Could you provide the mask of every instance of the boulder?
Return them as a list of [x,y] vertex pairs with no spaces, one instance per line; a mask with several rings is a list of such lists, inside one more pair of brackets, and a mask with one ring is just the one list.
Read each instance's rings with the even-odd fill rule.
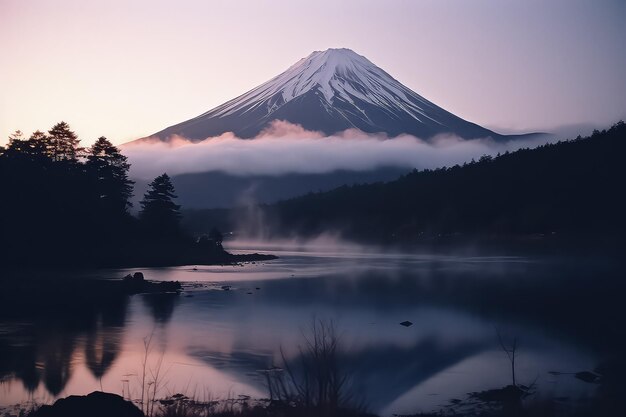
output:
[[115,394],[94,391],[86,396],[71,396],[58,400],[52,405],[44,405],[30,416],[34,417],[83,417],[87,416],[94,417],[144,417],[144,414],[132,403]]

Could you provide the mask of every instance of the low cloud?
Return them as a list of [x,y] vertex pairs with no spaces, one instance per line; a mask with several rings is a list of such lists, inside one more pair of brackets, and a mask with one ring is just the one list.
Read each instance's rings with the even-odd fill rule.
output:
[[426,140],[408,135],[402,135],[391,139],[381,134],[367,134],[355,129],[350,129],[335,135],[328,136],[282,121],[276,121],[254,139],[241,139],[230,133],[208,138],[200,142],[193,142],[181,137],[173,137],[168,143],[156,139],[122,146],[132,165],[131,176],[138,179],[149,179],[164,172],[170,175],[215,171],[241,176],[264,175],[281,175],[291,173],[326,173],[341,169],[347,170],[362,171],[383,167],[393,167],[425,169],[460,164],[483,155],[495,155],[499,152],[512,151],[525,147],[533,147],[547,142],[546,137],[497,143],[488,138],[484,139],[465,140],[451,135],[442,135]]

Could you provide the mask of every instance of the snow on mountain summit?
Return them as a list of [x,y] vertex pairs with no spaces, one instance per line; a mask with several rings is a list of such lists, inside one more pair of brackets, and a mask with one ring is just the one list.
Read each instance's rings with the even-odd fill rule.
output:
[[[283,73],[261,86],[280,90],[285,103],[315,88],[319,88],[328,102],[332,102],[335,93],[344,92],[345,80],[355,78],[367,85],[367,72],[380,70],[364,57],[359,55],[348,49],[329,49],[325,51],[316,51],[299,61]],[[354,92],[365,97],[367,95]]]
[[366,58],[349,49],[328,49],[324,51],[316,51],[301,59],[282,73],[248,92],[192,119],[167,128],[151,136],[165,141],[175,134],[196,141],[231,131],[241,138],[251,138],[257,135],[274,120],[284,120],[307,129],[332,134],[351,128],[356,128],[368,133],[385,133],[390,136],[409,134],[425,138],[441,133],[450,133],[465,138],[492,137],[499,140],[502,136],[482,127],[462,119],[437,106],[402,84]]
[[[405,87],[372,63],[366,58],[348,49],[329,49],[325,51],[316,51],[299,61],[281,74],[240,97],[216,114],[222,116],[230,114],[245,105],[251,100],[268,103],[267,110],[269,114],[280,103],[284,104],[298,97],[311,91],[318,91],[323,95],[325,100],[329,105],[333,105],[333,100],[337,95],[340,99],[354,104],[353,96],[373,105],[382,105],[391,108],[398,107],[401,101],[408,101],[404,91]],[[410,106],[414,112],[421,113],[420,109],[414,106]],[[271,100],[277,95],[281,96],[282,100]]]

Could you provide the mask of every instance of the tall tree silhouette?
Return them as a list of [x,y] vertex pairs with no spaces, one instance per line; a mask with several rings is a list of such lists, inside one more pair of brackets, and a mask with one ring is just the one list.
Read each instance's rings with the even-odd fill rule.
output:
[[29,139],[24,139],[22,134],[19,130],[9,136],[9,143],[6,151],[9,158],[19,158],[23,160],[40,163],[48,159],[48,137],[42,132],[38,130],[31,135]]
[[50,159],[50,156],[48,152],[49,146],[50,148],[49,138],[45,133],[37,129],[29,138],[27,142],[28,146],[27,151],[32,160],[40,162],[47,159]]
[[127,213],[127,209],[132,204],[128,201],[132,195],[132,187],[133,183],[128,177],[128,172],[130,165],[127,161],[127,157],[121,154],[118,148],[111,143],[108,139],[100,136],[88,151],[86,167],[94,183],[92,190],[98,205],[103,210],[114,215],[122,215]]
[[9,144],[10,144],[15,141],[19,141],[24,139],[24,136],[22,131],[20,130],[16,130],[15,132],[9,135]]
[[173,199],[177,198],[173,185],[169,176],[165,173],[153,179],[149,185],[149,189],[141,202],[142,209],[139,215],[144,227],[152,234],[160,236],[180,235],[180,206],[174,203]]
[[48,132],[49,134],[49,153],[55,161],[76,161],[78,154],[80,150],[79,145],[80,141],[75,133],[70,128],[66,122],[62,121],[53,126]]
[[27,142],[24,138],[23,133],[19,130],[17,130],[13,133],[8,136],[9,141],[7,147],[5,151],[7,156],[12,158],[17,157],[21,157],[27,153],[28,146]]

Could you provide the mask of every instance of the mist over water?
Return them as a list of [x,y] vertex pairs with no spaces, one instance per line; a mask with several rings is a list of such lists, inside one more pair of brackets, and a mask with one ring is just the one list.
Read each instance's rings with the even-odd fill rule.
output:
[[[613,314],[609,298],[618,297],[623,286],[601,268],[524,256],[491,256],[380,251],[377,247],[347,244],[330,235],[309,241],[287,240],[270,242],[227,241],[228,249],[235,252],[251,247],[279,255],[279,260],[245,265],[99,270],[93,274],[115,278],[140,270],[151,280],[178,280],[183,283],[183,294],[139,294],[120,303],[76,317],[61,311],[5,323],[0,330],[0,352],[8,361],[0,406],[31,399],[49,402],[69,394],[83,394],[102,387],[107,391],[136,396],[142,358],[142,340],[154,333],[155,348],[151,364],[163,353],[163,366],[167,371],[167,387],[163,392],[210,392],[214,399],[245,394],[258,398],[267,394],[261,371],[280,364],[281,351],[296,361],[303,334],[313,317],[334,320],[341,335],[341,364],[350,370],[372,411],[387,415],[431,410],[453,398],[462,398],[467,392],[500,387],[510,382],[508,361],[498,345],[495,329],[520,339],[519,380],[527,384],[535,381],[542,395],[575,399],[591,396],[596,385],[583,383],[570,374],[554,375],[549,371],[572,372],[591,369],[621,347],[615,345],[615,326],[604,318]],[[581,319],[594,320],[594,327],[579,327]],[[582,299],[592,303],[584,312],[579,307]],[[414,324],[408,328],[398,324],[407,319]],[[57,354],[44,355],[50,349]]]
[[164,172],[173,175],[217,171],[239,176],[266,175],[278,176],[290,173],[320,174],[340,170],[364,171],[383,167],[399,167],[409,169],[430,169],[464,163],[485,155],[492,155],[547,143],[555,138],[542,137],[496,142],[489,138],[468,140],[451,135],[440,135],[427,140],[408,135],[389,138],[382,134],[368,134],[355,129],[350,129],[334,135],[327,136],[284,121],[275,121],[264,131],[252,140],[239,138],[230,133],[208,138],[200,142],[193,142],[182,137],[172,137],[168,142],[152,139],[124,145],[123,150],[131,163],[131,177],[141,179],[149,179]]

